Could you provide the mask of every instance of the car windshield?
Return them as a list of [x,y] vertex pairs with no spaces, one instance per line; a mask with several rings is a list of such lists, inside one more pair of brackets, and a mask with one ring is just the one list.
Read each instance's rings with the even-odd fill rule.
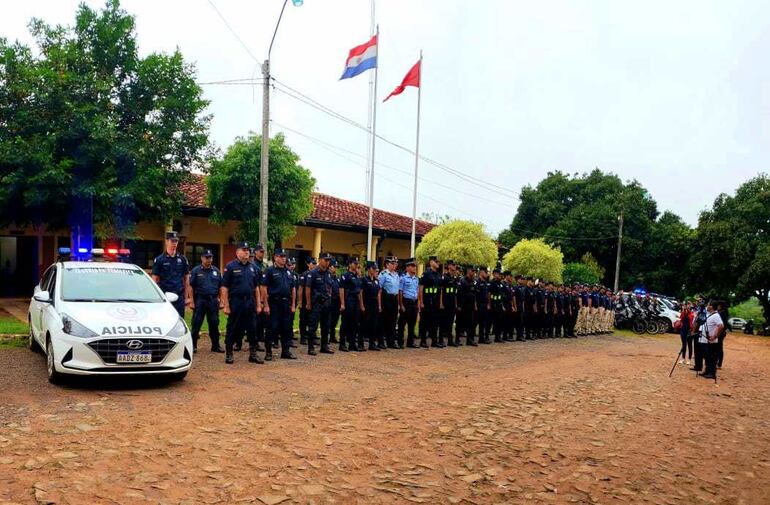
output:
[[140,268],[80,267],[74,268],[64,268],[61,285],[61,296],[63,301],[75,302],[79,301],[98,302],[162,302],[163,298],[153,282]]

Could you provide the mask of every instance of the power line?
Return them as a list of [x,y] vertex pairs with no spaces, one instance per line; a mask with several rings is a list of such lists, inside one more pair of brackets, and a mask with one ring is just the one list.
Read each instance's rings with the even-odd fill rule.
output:
[[259,61],[249,48],[232,27],[216,6],[212,0],[208,0],[208,2],[231,33],[238,41],[244,49],[255,62],[259,63]]
[[[342,147],[331,144],[320,139],[309,135],[287,126],[279,123],[273,120],[272,123],[278,127],[303,137],[317,144],[341,151],[352,155],[365,160],[365,156]],[[466,192],[449,185],[420,176],[418,176],[418,179],[460,194],[466,196],[484,201],[486,203],[496,204],[507,208],[511,207],[511,204],[488,199],[482,196],[475,194]],[[377,165],[406,175],[413,176],[412,172],[380,162],[376,162]]]

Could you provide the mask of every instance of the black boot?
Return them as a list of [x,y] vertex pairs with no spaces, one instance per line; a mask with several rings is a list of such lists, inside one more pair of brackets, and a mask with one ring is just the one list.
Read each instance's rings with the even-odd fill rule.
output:
[[267,346],[266,344],[266,352],[264,360],[267,361],[272,361],[273,359],[273,354],[272,349],[273,351],[273,346],[268,344]]
[[250,363],[263,364],[264,360],[257,355],[257,350],[256,346],[250,346],[249,349],[249,356],[248,360]]
[[229,343],[227,344],[226,345],[226,352],[225,363],[228,364],[232,364],[234,363],[233,350],[233,344]]
[[421,337],[419,347],[422,348],[429,348],[426,337]]

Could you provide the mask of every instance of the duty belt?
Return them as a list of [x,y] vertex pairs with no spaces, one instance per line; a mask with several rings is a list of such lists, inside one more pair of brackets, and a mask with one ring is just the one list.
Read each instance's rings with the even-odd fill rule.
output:
[[434,294],[438,294],[438,287],[427,287],[423,289],[424,294],[429,294],[433,295]]
[[445,294],[456,294],[457,292],[457,288],[455,287],[448,287],[444,289]]

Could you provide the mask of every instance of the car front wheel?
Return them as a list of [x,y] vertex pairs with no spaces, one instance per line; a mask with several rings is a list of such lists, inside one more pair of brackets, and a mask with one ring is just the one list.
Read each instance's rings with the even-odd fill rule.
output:
[[49,338],[46,345],[46,355],[47,371],[48,379],[50,383],[58,385],[63,383],[64,376],[60,372],[56,371],[54,363],[55,361],[53,347],[51,340]]

